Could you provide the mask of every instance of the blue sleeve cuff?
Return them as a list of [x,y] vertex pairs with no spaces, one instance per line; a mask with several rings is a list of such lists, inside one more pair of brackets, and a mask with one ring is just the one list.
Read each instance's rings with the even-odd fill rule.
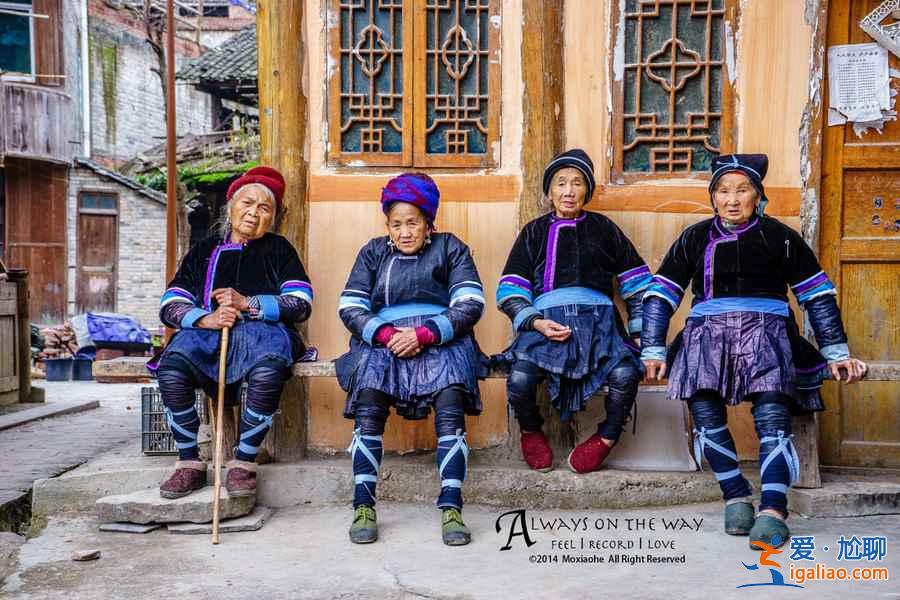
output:
[[533,317],[543,318],[543,314],[532,306],[528,306],[517,313],[513,321],[513,329],[515,332],[519,331],[521,326],[529,319]]
[[373,345],[373,338],[379,328],[389,322],[386,321],[378,317],[373,317],[368,321],[367,321],[362,331],[361,336],[364,341],[371,346]]
[[666,346],[649,346],[642,349],[640,357],[641,360],[654,360],[665,361],[666,357]]
[[629,334],[639,334],[642,329],[642,318],[638,318],[636,319],[632,319],[628,321],[627,329]]
[[829,364],[845,360],[850,358],[849,348],[847,343],[840,343],[838,344],[832,344],[820,348],[820,352]]
[[181,321],[180,325],[182,329],[195,328],[195,323],[211,312],[200,308],[194,308],[185,314]]
[[438,314],[427,320],[435,324],[440,332],[440,339],[439,344],[444,344],[452,341],[455,335],[452,324],[448,317],[442,314]]
[[276,297],[272,295],[258,295],[257,298],[259,302],[261,314],[264,321],[277,322],[280,318],[280,309]]

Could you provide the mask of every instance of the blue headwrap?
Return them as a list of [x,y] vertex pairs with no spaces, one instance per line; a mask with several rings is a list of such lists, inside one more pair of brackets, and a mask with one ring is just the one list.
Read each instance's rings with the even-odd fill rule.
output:
[[440,193],[434,181],[427,174],[411,172],[400,175],[391,179],[383,189],[381,199],[382,209],[385,214],[389,212],[391,205],[396,202],[404,202],[414,205],[422,211],[430,225],[433,225],[439,205]]

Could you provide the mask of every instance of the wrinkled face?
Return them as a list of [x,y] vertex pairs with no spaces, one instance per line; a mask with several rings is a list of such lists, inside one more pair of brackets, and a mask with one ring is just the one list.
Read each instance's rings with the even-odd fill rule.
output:
[[732,172],[724,175],[720,178],[713,193],[713,201],[717,212],[722,219],[734,225],[739,225],[747,222],[754,213],[759,202],[759,195],[747,176],[738,172]]
[[390,238],[400,252],[407,255],[416,253],[424,246],[429,230],[426,218],[418,208],[406,202],[395,202],[391,206],[387,215],[387,227]]
[[229,204],[229,215],[233,236],[247,240],[260,238],[269,230],[273,222],[276,211],[275,202],[261,186],[255,185],[251,185],[240,188]]
[[549,197],[553,205],[556,216],[567,219],[575,218],[579,215],[588,198],[586,198],[588,188],[583,174],[577,168],[567,167],[558,170],[553,175],[549,189]]

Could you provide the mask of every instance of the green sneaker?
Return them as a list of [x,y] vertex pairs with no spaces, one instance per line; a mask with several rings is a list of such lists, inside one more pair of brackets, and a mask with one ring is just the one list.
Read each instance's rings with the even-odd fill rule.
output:
[[746,501],[737,501],[725,505],[725,532],[730,535],[741,536],[749,534],[754,524],[754,510],[752,502]]
[[471,539],[471,533],[463,521],[459,509],[453,508],[444,508],[442,512],[442,537],[444,544],[452,546],[463,545],[470,543]]
[[375,509],[367,505],[361,505],[355,509],[353,522],[349,531],[349,535],[351,542],[358,544],[365,544],[375,542],[378,537],[378,532]]
[[791,535],[785,520],[762,513],[757,516],[754,524],[749,534],[750,538],[749,543],[752,550],[766,550],[761,546],[756,543],[758,542],[764,543],[774,548],[779,548],[784,545]]

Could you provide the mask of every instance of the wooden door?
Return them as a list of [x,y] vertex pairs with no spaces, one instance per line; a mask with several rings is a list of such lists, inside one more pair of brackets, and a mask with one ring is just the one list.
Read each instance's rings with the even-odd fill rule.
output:
[[17,314],[17,287],[15,283],[6,281],[0,281],[0,406],[13,403],[18,401],[19,377],[18,358],[19,352]]
[[[852,354],[866,361],[900,361],[900,206],[900,121],[888,122],[881,135],[873,130],[859,138],[850,125],[826,127],[823,150],[823,178],[820,239],[822,265],[838,288],[840,304]],[[821,460],[823,464],[874,467],[900,467],[900,385],[896,382],[863,382],[850,386],[827,383],[825,390],[827,410],[820,419]],[[858,25],[861,18],[880,4],[882,0],[837,0],[829,4],[828,44],[868,43],[873,41]],[[890,54],[891,69],[900,69],[900,59]]]
[[66,229],[67,167],[44,162],[5,157],[6,246],[4,260],[8,266],[26,268],[29,273],[30,300],[29,309],[31,322],[46,324],[62,323],[66,313]]
[[117,271],[118,221],[117,199],[115,194],[84,192],[79,194],[78,205],[77,243],[76,308],[77,313],[89,312],[114,311],[116,303]]

